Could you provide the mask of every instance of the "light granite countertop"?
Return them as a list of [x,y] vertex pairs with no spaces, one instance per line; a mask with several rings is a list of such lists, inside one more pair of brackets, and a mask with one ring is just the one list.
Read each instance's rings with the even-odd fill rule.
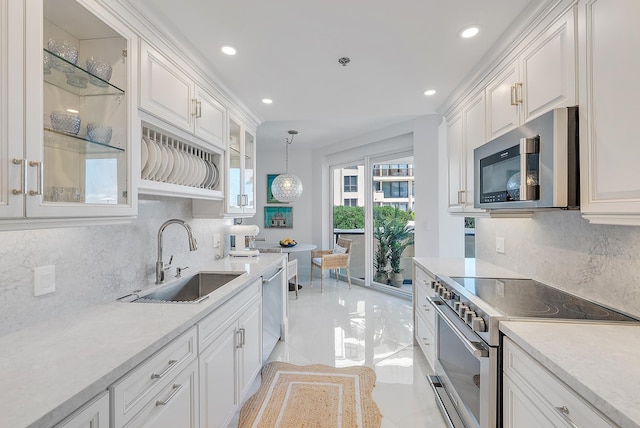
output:
[[473,258],[423,258],[417,257],[413,260],[420,266],[433,276],[440,274],[446,275],[452,277],[474,277],[497,278],[527,278],[517,273],[481,260]]
[[594,324],[563,322],[542,322],[508,321],[500,323],[500,330],[597,409],[621,427],[631,427],[640,428],[640,371],[637,366],[640,359],[640,325]]
[[192,267],[192,271],[243,271],[247,272],[210,294],[210,298],[196,304],[152,303],[147,304],[112,302],[96,305],[63,317],[0,337],[0,377],[2,385],[0,396],[0,427],[50,427],[106,389],[122,376],[232,297],[268,270],[280,264],[285,255],[267,253],[255,258],[227,258],[202,266]]

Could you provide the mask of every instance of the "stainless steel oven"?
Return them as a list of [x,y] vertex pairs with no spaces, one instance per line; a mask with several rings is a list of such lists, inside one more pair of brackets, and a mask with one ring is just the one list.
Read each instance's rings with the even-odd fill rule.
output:
[[426,297],[436,313],[435,343],[436,347],[435,374],[429,378],[443,413],[452,428],[493,428],[502,426],[501,410],[501,338],[499,328],[499,321],[519,319],[533,319],[539,321],[569,320],[573,322],[638,323],[637,319],[609,308],[530,279],[480,278],[451,278],[439,274],[432,283],[433,295]]
[[435,375],[429,378],[444,415],[448,418],[449,427],[497,427],[498,348],[490,346],[485,342],[438,296],[430,298],[436,314],[436,346]]

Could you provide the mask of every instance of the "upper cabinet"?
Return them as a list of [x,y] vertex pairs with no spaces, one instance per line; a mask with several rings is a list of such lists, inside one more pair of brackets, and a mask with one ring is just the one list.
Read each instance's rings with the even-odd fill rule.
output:
[[574,9],[569,9],[562,17],[546,28],[540,28],[536,37],[515,60],[511,61],[503,70],[490,81],[486,88],[486,97],[487,113],[486,117],[487,139],[491,140],[554,108],[576,104],[576,65],[575,42],[575,16]]
[[2,104],[2,155],[0,184],[2,196],[0,215],[6,218],[110,217],[134,215],[136,211],[134,189],[132,185],[131,118],[134,110],[130,94],[133,70],[127,54],[137,45],[136,37],[96,5],[89,10],[74,0],[3,1],[2,12]]
[[140,108],[176,127],[187,132],[212,145],[224,149],[224,141],[226,118],[226,110],[213,96],[195,82],[193,78],[181,70],[176,64],[146,42],[142,41],[140,49],[140,74],[141,78],[140,93]]
[[226,205],[225,214],[247,214],[252,215],[256,213],[255,192],[255,157],[256,151],[255,138],[255,134],[251,131],[241,122],[233,118],[229,118],[228,171],[226,197]]
[[474,149],[485,143],[485,94],[481,92],[464,103],[461,112],[453,117],[448,126],[449,186],[449,211],[453,213],[484,213],[484,210],[474,208]]
[[636,0],[586,0],[579,3],[580,93],[581,209],[585,218],[594,223],[640,225],[640,170],[637,163],[640,158],[640,147],[637,143],[637,101],[640,96],[640,87],[631,84],[640,73],[640,58],[633,53],[640,44],[640,31],[635,20],[640,14],[640,3]]

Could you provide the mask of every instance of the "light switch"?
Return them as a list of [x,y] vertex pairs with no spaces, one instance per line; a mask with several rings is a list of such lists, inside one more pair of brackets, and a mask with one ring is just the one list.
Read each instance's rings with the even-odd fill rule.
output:
[[216,248],[220,247],[221,243],[221,235],[219,234],[214,234],[214,241],[213,245],[215,249]]
[[55,292],[55,265],[51,265],[47,266],[38,267],[34,268],[34,287],[33,292],[34,296],[40,296],[46,294]]
[[501,237],[496,237],[496,252],[502,254],[506,253],[505,252],[505,238]]

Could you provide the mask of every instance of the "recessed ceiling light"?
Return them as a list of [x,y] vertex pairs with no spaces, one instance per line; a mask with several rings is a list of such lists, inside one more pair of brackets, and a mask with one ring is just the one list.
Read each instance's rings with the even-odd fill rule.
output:
[[479,28],[476,26],[472,26],[465,29],[460,33],[460,37],[465,38],[471,38],[475,36],[479,33]]
[[262,102],[265,104],[272,104],[273,102],[273,100],[268,98],[264,98],[263,100],[262,98]]
[[237,52],[235,48],[231,46],[227,45],[223,45],[221,49],[223,53],[227,54],[228,55],[235,55]]
[[434,95],[436,92],[436,90],[432,89],[428,90],[427,89],[424,93],[424,95],[429,96]]
[[74,109],[66,109],[67,112],[75,114],[79,113],[79,111]]

